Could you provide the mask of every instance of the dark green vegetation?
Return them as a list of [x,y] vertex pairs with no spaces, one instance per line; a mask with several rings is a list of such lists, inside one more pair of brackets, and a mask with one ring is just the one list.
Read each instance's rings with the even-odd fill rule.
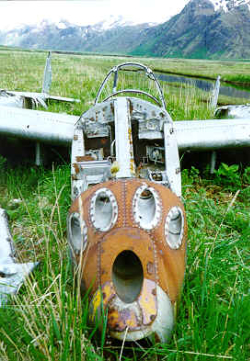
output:
[[[229,360],[244,361],[250,359],[250,335],[249,331],[250,317],[249,299],[250,255],[249,249],[250,229],[250,167],[221,165],[212,177],[205,169],[202,177],[197,169],[182,170],[183,194],[189,226],[187,265],[185,281],[172,339],[167,345],[140,343],[124,346],[122,360],[182,360],[186,361]],[[66,217],[70,202],[70,165],[63,162],[58,167],[35,168],[31,158],[29,166],[19,165],[15,167],[8,163],[8,159],[0,158],[0,206],[7,209],[16,246],[19,260],[39,260],[40,264],[29,281],[5,308],[0,309],[0,360],[105,360],[118,360],[122,345],[117,345],[87,326],[88,306],[86,299],[81,298],[73,280],[68,254],[66,235]],[[50,105],[49,110],[79,114],[92,104],[100,83],[107,70],[116,63],[121,63],[125,59],[61,55],[52,55],[53,78],[51,94],[81,98],[82,103],[73,105]],[[40,90],[46,53],[0,51],[1,87],[18,90]],[[188,86],[165,85],[164,93],[169,109],[174,119],[195,119],[213,117],[208,105],[208,95]],[[192,71],[195,62],[158,62],[149,59],[145,61],[165,70],[178,65],[179,72],[184,66]],[[210,62],[200,62],[199,72],[211,69]],[[12,200],[17,198],[21,200],[20,205],[13,205]],[[234,70],[240,64],[234,63]],[[231,72],[227,67],[227,76]]]

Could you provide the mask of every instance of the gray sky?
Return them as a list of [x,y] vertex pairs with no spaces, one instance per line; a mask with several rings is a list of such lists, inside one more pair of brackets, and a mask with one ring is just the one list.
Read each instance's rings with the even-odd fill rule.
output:
[[125,19],[136,23],[149,22],[163,22],[167,20],[172,16],[180,12],[189,0],[100,0],[83,0],[73,1],[75,0],[62,1],[58,0],[54,1],[3,1],[0,0],[0,29],[8,29],[13,28],[21,24],[31,24],[40,22],[45,19],[57,22],[63,19],[76,24],[83,25],[93,24],[108,18],[112,15],[116,17],[122,15]]

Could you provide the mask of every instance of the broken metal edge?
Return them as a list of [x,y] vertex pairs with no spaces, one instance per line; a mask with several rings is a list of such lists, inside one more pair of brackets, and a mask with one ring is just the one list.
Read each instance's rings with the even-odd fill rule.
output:
[[40,262],[16,263],[15,256],[14,257],[15,252],[14,243],[10,232],[7,214],[4,209],[0,208],[0,307],[4,305],[8,302],[8,296],[12,295],[17,293],[27,277]]

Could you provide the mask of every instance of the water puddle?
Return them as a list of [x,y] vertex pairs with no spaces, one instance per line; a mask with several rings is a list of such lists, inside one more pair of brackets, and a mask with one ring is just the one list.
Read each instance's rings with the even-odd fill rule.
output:
[[[156,73],[157,78],[162,81],[179,83],[184,83],[193,85],[202,90],[209,92],[213,89],[215,85],[215,81],[206,80],[197,78],[191,78],[182,76],[165,74],[160,73]],[[235,98],[240,98],[249,99],[250,102],[250,88],[235,86],[227,84],[221,82],[220,89],[220,95],[223,95]]]

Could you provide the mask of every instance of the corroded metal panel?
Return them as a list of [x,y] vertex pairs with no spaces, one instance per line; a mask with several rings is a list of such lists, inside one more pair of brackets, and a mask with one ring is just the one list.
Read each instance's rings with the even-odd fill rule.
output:
[[[186,235],[187,229],[185,216],[180,220],[181,224],[177,232],[179,231],[180,243],[176,242],[177,246],[173,249],[173,244],[167,242],[168,234],[165,230],[165,224],[169,213],[174,207],[178,207],[184,212],[183,205],[177,196],[164,186],[147,181],[135,179],[109,181],[92,187],[80,195],[81,201],[77,198],[72,205],[70,213],[79,212],[79,203],[84,207],[82,213],[88,232],[88,244],[81,256],[76,257],[77,263],[80,262],[82,273],[82,281],[86,290],[90,287],[92,296],[92,306],[91,317],[95,319],[95,312],[100,310],[102,304],[108,308],[108,325],[110,332],[114,332],[117,337],[123,333],[127,327],[138,337],[148,332],[147,326],[152,330],[154,322],[159,322],[158,316],[159,311],[157,289],[161,290],[159,294],[165,294],[174,305],[181,290],[184,275],[185,265]],[[114,265],[118,257],[123,252],[131,252],[137,256],[141,263],[143,272],[143,279],[138,296],[133,302],[126,303],[114,284]],[[92,214],[94,207],[92,200],[97,191],[103,189],[109,189],[116,199],[118,216],[114,224],[106,231],[99,231],[93,222]],[[154,189],[158,196],[154,198],[156,212],[158,203],[160,208],[160,217],[158,221],[152,221],[153,229],[144,229],[144,223],[138,223],[135,213],[136,193],[139,189],[148,198],[147,190]],[[132,300],[134,291],[125,283],[126,292],[132,292]],[[147,331],[140,333],[145,326]],[[176,226],[174,222],[174,232],[176,232]]]

